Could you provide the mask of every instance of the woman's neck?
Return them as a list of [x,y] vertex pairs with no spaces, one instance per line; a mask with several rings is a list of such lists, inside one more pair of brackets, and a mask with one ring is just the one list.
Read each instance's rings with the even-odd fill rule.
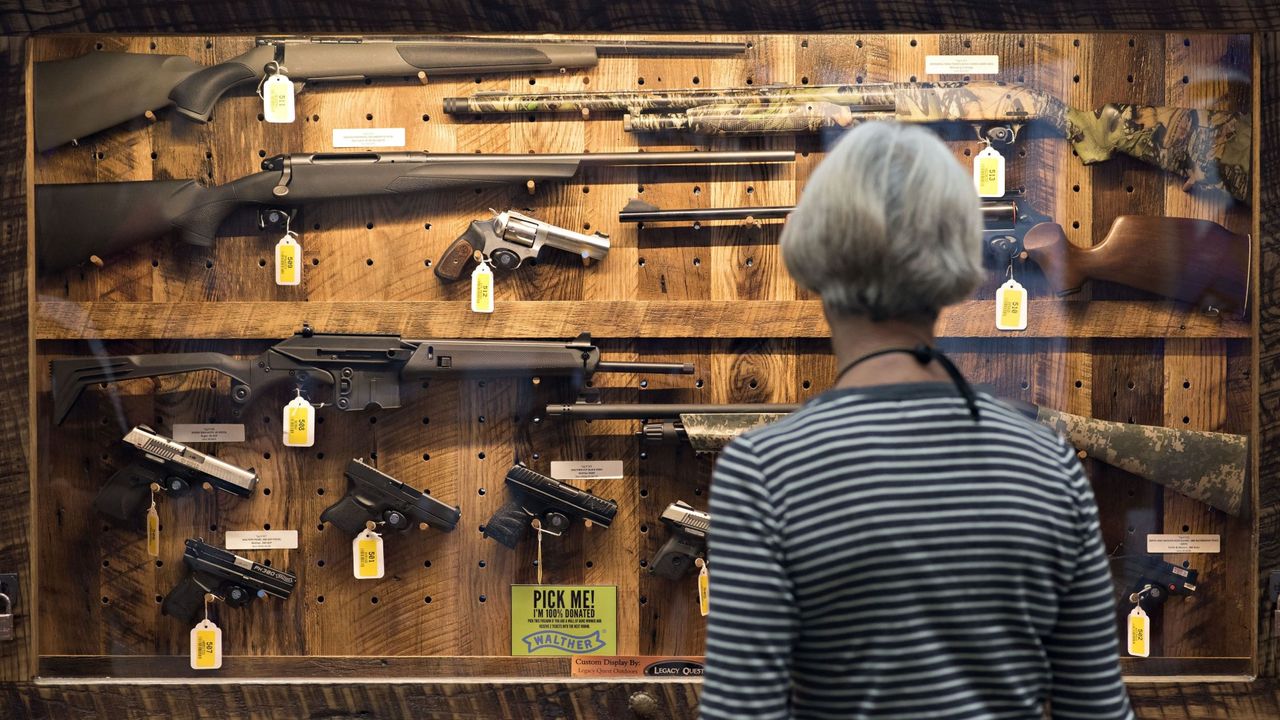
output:
[[[910,349],[922,344],[933,346],[935,341],[932,321],[912,321],[894,320],[876,322],[861,316],[833,316],[828,312],[827,319],[832,331],[832,343],[838,369],[846,367],[858,359],[875,352],[892,348]],[[916,382],[950,381],[946,371],[936,363],[922,365],[914,356],[904,353],[894,353],[868,359],[854,366],[837,379],[834,387],[841,388]]]

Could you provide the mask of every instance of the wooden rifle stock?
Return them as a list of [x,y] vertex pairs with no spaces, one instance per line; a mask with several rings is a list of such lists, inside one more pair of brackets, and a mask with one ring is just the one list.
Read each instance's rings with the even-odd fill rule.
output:
[[1250,237],[1233,233],[1217,223],[1198,219],[1143,216],[1122,216],[1117,218],[1103,241],[1090,248],[1077,247],[1068,241],[1061,226],[1053,223],[1043,223],[1031,228],[1024,237],[1024,248],[1030,260],[1040,267],[1056,293],[1062,296],[1078,292],[1087,280],[1109,281],[1220,311],[1245,314],[1248,302],[1252,246]]

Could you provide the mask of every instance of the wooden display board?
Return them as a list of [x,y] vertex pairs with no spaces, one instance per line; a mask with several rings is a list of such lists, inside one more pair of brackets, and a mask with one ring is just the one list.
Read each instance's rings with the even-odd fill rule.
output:
[[[699,140],[632,137],[615,117],[452,118],[441,111],[441,98],[483,91],[617,90],[933,80],[922,73],[927,54],[996,54],[1000,79],[1037,87],[1080,109],[1119,101],[1245,111],[1253,106],[1251,38],[1223,34],[693,35],[679,39],[751,42],[741,59],[603,59],[596,69],[561,74],[389,80],[310,87],[299,96],[298,123],[274,126],[258,119],[262,102],[247,88],[231,93],[204,127],[173,116],[137,122],[35,158],[32,184],[190,178],[222,184],[256,171],[263,156],[330,150],[336,128],[405,128],[408,151],[501,153],[596,152],[648,149],[797,149],[795,166],[663,169],[589,169],[567,183],[327,203],[304,208],[296,225],[306,257],[302,286],[282,289],[271,282],[273,235],[258,231],[251,212],[234,216],[211,251],[164,240],[33,282],[34,369],[63,356],[204,350],[251,355],[309,322],[319,332],[401,333],[406,337],[568,338],[591,331],[606,358],[693,362],[695,376],[598,375],[594,384],[609,402],[795,402],[822,392],[834,371],[817,302],[787,277],[776,245],[780,224],[637,227],[618,224],[616,214],[633,196],[666,208],[792,204],[833,137]],[[118,439],[136,422],[167,433],[174,423],[226,419],[227,379],[203,373],[89,389],[62,427],[51,424],[48,374],[33,371],[37,655],[41,676],[186,676],[187,625],[159,614],[159,598],[180,579],[182,541],[197,536],[219,545],[226,530],[298,529],[300,550],[251,553],[299,575],[295,597],[222,613],[227,677],[566,676],[567,658],[508,659],[509,584],[534,582],[532,542],[510,551],[482,537],[479,527],[506,499],[501,477],[516,457],[545,473],[551,460],[623,460],[626,478],[586,484],[621,507],[615,524],[547,541],[543,568],[548,582],[618,586],[621,654],[699,655],[704,644],[694,585],[652,578],[644,567],[667,535],[658,515],[677,498],[705,509],[711,461],[679,446],[643,446],[628,421],[575,424],[541,416],[545,403],[573,401],[570,387],[506,380],[442,382],[407,389],[401,410],[350,413],[324,408],[315,448],[282,448],[278,414],[288,395],[259,398],[246,416],[247,442],[206,448],[227,461],[260,471],[260,490],[247,500],[199,494],[164,503],[161,561],[149,559],[140,535],[104,525],[90,508],[96,490],[123,458]],[[1251,434],[1256,325],[1251,318],[1216,317],[1116,286],[1098,286],[1066,301],[1049,298],[1043,280],[1031,271],[1020,277],[1036,296],[1027,333],[998,333],[991,306],[1000,273],[941,321],[943,344],[970,377],[1012,397],[1107,420]],[[1130,675],[1250,675],[1256,640],[1255,516],[1231,517],[1100,464],[1089,462],[1112,554],[1143,554],[1146,533],[1210,533],[1222,536],[1223,553],[1173,558],[1201,570],[1198,597],[1172,598],[1157,618],[1153,659],[1124,661]],[[1239,233],[1252,232],[1251,209],[1181,190],[1181,181],[1125,157],[1087,168],[1047,128],[1029,128],[1009,158],[1009,181],[1082,247],[1098,242],[1119,214],[1175,215],[1214,220]],[[467,284],[442,285],[429,266],[486,209],[528,208],[540,219],[571,229],[610,234],[609,258],[592,266],[550,250],[536,266],[499,276],[494,316],[470,314]],[[318,524],[320,512],[346,491],[342,470],[354,456],[463,510],[458,529],[387,536],[388,574],[380,581],[355,582],[350,573],[350,538]],[[30,44],[34,62],[95,50],[179,54],[211,65],[248,49],[248,37],[41,37]],[[983,147],[968,127],[945,130],[959,158],[967,161]]]

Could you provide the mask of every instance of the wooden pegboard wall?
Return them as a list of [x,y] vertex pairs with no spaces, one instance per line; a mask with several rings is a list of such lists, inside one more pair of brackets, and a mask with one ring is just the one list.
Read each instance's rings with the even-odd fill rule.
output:
[[[704,508],[710,463],[678,448],[641,447],[629,434],[634,424],[527,422],[544,403],[570,399],[548,387],[534,391],[515,382],[439,383],[411,392],[402,410],[373,413],[321,412],[320,443],[307,452],[277,446],[278,398],[256,404],[245,445],[214,448],[216,455],[260,470],[263,490],[247,501],[195,497],[165,505],[165,565],[151,563],[136,536],[103,526],[86,512],[127,424],[150,422],[162,432],[174,422],[217,418],[225,409],[225,381],[200,374],[122,385],[119,410],[92,388],[62,429],[48,424],[47,378],[41,381],[38,486],[42,596],[76,602],[43,602],[40,611],[42,656],[170,655],[185,649],[185,629],[160,616],[154,600],[178,579],[181,539],[192,533],[216,542],[225,529],[299,528],[302,550],[263,554],[300,575],[295,598],[234,613],[223,623],[229,652],[256,655],[473,656],[506,655],[507,584],[533,580],[531,546],[511,552],[479,537],[479,526],[503,500],[501,476],[516,453],[542,471],[551,459],[625,459],[627,480],[601,482],[591,489],[620,501],[619,518],[609,531],[578,532],[547,550],[548,581],[618,584],[622,652],[697,654],[703,641],[691,583],[674,590],[641,568],[666,536],[657,515],[676,498]],[[534,207],[539,218],[570,228],[611,234],[610,258],[586,269],[573,257],[553,257],[498,281],[498,315],[551,299],[588,307],[601,301],[681,302],[664,337],[688,334],[677,314],[717,302],[741,303],[740,323],[697,329],[703,340],[605,340],[606,356],[695,362],[694,378],[598,377],[610,400],[795,401],[825,388],[832,371],[824,342],[789,337],[737,339],[758,321],[747,301],[810,301],[785,274],[776,246],[778,225],[627,229],[615,223],[616,213],[633,195],[666,207],[791,204],[820,155],[824,139],[714,140],[707,148],[797,148],[802,154],[794,168],[589,171],[571,182],[497,191],[334,203],[305,208],[300,222],[308,266],[299,289],[271,285],[270,245],[247,214],[235,217],[210,253],[159,241],[91,267],[36,281],[40,360],[89,351],[66,337],[106,338],[109,353],[199,349],[258,353],[263,343],[127,341],[131,338],[208,336],[209,325],[181,332],[181,319],[166,319],[163,334],[136,320],[177,304],[261,301],[262,324],[234,321],[215,332],[234,340],[314,319],[305,303],[347,302],[381,319],[369,332],[395,331],[378,309],[389,301],[464,303],[467,287],[439,285],[429,265],[487,207]],[[615,119],[454,120],[440,113],[440,98],[483,90],[631,89],[754,84],[908,81],[918,79],[926,54],[1000,54],[1003,80],[1030,83],[1082,108],[1116,100],[1240,109],[1248,106],[1248,38],[1203,35],[1006,35],[710,36],[754,43],[744,59],[607,60],[584,74],[434,82],[427,86],[390,80],[309,90],[299,96],[299,123],[279,127],[256,120],[258,99],[246,90],[224,100],[207,127],[168,118],[152,127],[141,121],[36,160],[36,183],[200,177],[219,184],[252,172],[267,154],[328,150],[332,128],[405,127],[409,148],[443,152],[562,152],[624,150],[637,145]],[[1189,337],[1161,341],[1149,320],[1127,329],[1142,340],[1106,339],[1117,316],[1143,317],[1153,298],[1122,288],[1094,287],[1085,293],[1122,309],[1103,322],[1070,325],[1059,339],[1016,340],[968,322],[946,342],[968,374],[1015,397],[1106,419],[1240,432],[1249,430],[1249,325],[1166,313],[1158,334],[1176,335],[1190,323],[1200,329]],[[1085,169],[1060,139],[1031,131],[1010,161],[1010,181],[1084,246],[1098,240],[1119,214],[1169,214],[1208,218],[1247,233],[1250,212],[1181,192],[1178,181],[1125,158]],[[388,538],[388,578],[375,584],[350,579],[348,540],[316,526],[319,511],[343,491],[342,467],[357,455],[375,460],[379,468],[464,510],[458,530]],[[1166,610],[1159,640],[1166,655],[1189,659],[1249,656],[1248,563],[1226,554],[1198,558],[1206,593]],[[1251,526],[1095,465],[1108,545],[1129,552],[1153,529],[1221,532],[1226,548],[1247,546]],[[249,38],[45,38],[34,44],[37,61],[102,49],[185,54],[210,64],[243,51]],[[440,335],[502,333],[500,322],[454,314],[433,327]],[[962,128],[948,131],[960,158],[981,148]],[[1001,279],[993,278],[976,296],[988,302]],[[1030,274],[1020,279],[1039,295],[1045,285]],[[68,314],[86,312],[92,323],[67,323]],[[525,328],[536,336],[553,317]]]

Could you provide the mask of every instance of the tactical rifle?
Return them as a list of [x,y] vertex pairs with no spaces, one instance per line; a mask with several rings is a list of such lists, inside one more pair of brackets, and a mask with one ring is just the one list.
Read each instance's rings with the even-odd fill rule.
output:
[[453,242],[433,267],[435,275],[443,281],[452,282],[462,277],[476,262],[476,253],[500,270],[515,270],[527,260],[536,260],[544,247],[549,247],[578,255],[584,259],[604,259],[610,248],[608,236],[598,233],[590,236],[546,223],[514,211],[499,212],[491,210],[495,216],[489,220],[472,221],[467,231]]
[[377,195],[394,196],[419,192],[500,186],[539,180],[561,180],[573,177],[584,167],[617,166],[686,166],[794,162],[794,151],[726,151],[722,152],[647,152],[568,154],[432,154],[420,152],[379,153],[369,152],[277,155],[261,161],[261,171],[221,185],[205,187],[192,180],[174,180],[40,185],[36,187],[36,259],[41,272],[56,271],[176,232],[182,241],[201,247],[211,247],[225,218],[241,206],[258,206],[262,225],[271,217],[289,217],[291,208],[321,201]]
[[369,466],[359,459],[352,459],[346,468],[345,475],[349,482],[349,488],[345,496],[322,512],[320,520],[334,525],[348,535],[355,535],[365,528],[367,522],[383,523],[392,530],[404,531],[421,523],[446,531],[453,531],[460,517],[459,508],[449,506]]
[[507,473],[505,481],[513,497],[498,510],[484,526],[484,535],[509,548],[514,548],[526,535],[534,519],[540,522],[539,531],[558,536],[570,528],[573,522],[587,521],[605,528],[609,527],[617,512],[617,502],[600,498],[591,493],[560,482],[517,463]]
[[742,54],[748,46],[739,43],[615,41],[609,42],[455,38],[437,39],[337,37],[262,37],[246,52],[209,68],[185,56],[107,52],[93,52],[76,58],[36,63],[34,69],[36,150],[44,151],[171,106],[184,116],[198,122],[208,122],[219,99],[232,87],[262,82],[269,74],[286,74],[297,86],[312,81],[354,81],[372,78],[417,78],[424,81],[430,76],[551,71],[595,67],[600,57],[729,56]]
[[[1245,469],[1248,463],[1247,436],[1105,421],[1058,411],[1018,401],[1003,400],[1023,414],[1057,431],[1079,450],[1100,461],[1237,516],[1243,508]],[[698,452],[718,452],[736,437],[753,428],[778,421],[802,406],[793,404],[666,405],[662,404],[613,405],[582,402],[570,405],[548,405],[547,416],[592,420],[623,419],[644,421],[640,435],[649,441],[684,440]]]
[[710,514],[697,510],[680,500],[666,507],[661,517],[672,533],[649,565],[649,572],[671,580],[679,580],[695,567],[695,559],[707,557],[707,540],[710,529]]
[[188,571],[187,576],[164,597],[161,608],[163,614],[193,623],[203,616],[206,594],[212,594],[231,607],[243,607],[259,597],[270,595],[283,599],[289,598],[296,584],[296,575],[257,563],[206,543],[201,539],[187,539],[183,558]]
[[344,411],[400,408],[400,385],[433,379],[502,377],[569,378],[579,387],[597,372],[628,372],[670,374],[693,374],[691,363],[628,362],[604,361],[587,333],[567,342],[504,340],[406,340],[394,335],[317,334],[304,326],[303,331],[275,344],[257,357],[241,358],[210,352],[87,357],[51,360],[55,423],[60,424],[88,385],[209,370],[231,377],[232,414],[238,418],[245,407],[268,388],[283,385],[295,387],[313,402],[319,402],[315,386],[326,387],[324,402]]
[[135,460],[112,475],[94,500],[95,509],[118,523],[138,529],[144,528],[153,484],[170,497],[180,497],[188,493],[192,487],[206,484],[239,497],[249,497],[259,478],[253,470],[240,468],[193,449],[157,433],[145,425],[137,425],[126,434],[122,441],[138,451]]
[[987,127],[986,140],[1011,144],[1026,122],[1043,121],[1068,140],[1084,164],[1101,163],[1119,151],[1187,179],[1187,184],[1224,190],[1245,203],[1251,196],[1251,116],[1211,110],[1109,103],[1091,112],[1070,107],[1053,95],[1017,84],[983,81],[977,82],[899,83],[612,92],[532,94],[479,93],[470,97],[446,98],[444,106],[447,113],[480,114],[490,113],[625,112],[624,129],[633,132],[681,131],[709,135],[816,133],[829,128],[842,129],[873,119],[915,123],[968,123]]
[[[1252,242],[1249,236],[1236,234],[1209,220],[1150,216],[1119,216],[1101,243],[1086,249],[1069,242],[1063,228],[1032,208],[1018,196],[982,202],[985,250],[995,268],[1004,269],[1023,257],[1040,267],[1054,292],[1060,297],[1078,293],[1089,279],[1113,282],[1210,309],[1242,315],[1246,313],[1250,285]],[[665,209],[634,199],[618,214],[621,222],[656,222],[784,218],[794,209],[790,206],[694,209]]]

